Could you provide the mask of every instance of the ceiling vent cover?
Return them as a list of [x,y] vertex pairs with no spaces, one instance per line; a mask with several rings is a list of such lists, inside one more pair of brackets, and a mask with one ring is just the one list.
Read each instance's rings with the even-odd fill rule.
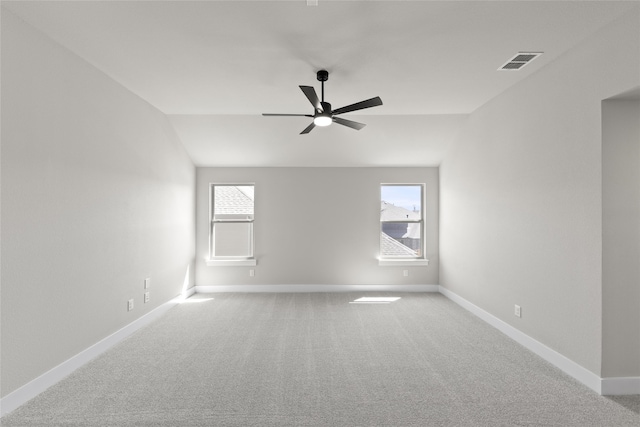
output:
[[519,52],[497,70],[509,70],[509,71],[522,69],[526,65],[539,56],[544,52]]

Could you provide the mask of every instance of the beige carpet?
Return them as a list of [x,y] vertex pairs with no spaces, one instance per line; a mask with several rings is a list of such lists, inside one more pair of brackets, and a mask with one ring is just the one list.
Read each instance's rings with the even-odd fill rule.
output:
[[189,300],[203,300],[179,305],[155,322],[36,398],[2,419],[3,426],[426,426],[640,426],[637,396],[614,399],[599,396],[439,294],[406,294],[371,293],[366,296],[401,296],[400,300],[387,304],[349,304],[363,293],[312,293],[308,294],[228,294],[196,295]]

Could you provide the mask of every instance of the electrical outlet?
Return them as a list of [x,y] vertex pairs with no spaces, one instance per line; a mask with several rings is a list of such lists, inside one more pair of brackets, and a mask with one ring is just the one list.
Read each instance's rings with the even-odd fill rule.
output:
[[409,275],[409,271],[407,270],[403,270],[403,275],[404,277],[408,277]]
[[150,292],[145,292],[144,295],[144,303],[145,303],[149,302],[150,298]]
[[144,281],[144,289],[149,289],[150,287],[150,280],[152,279],[148,278],[145,278]]
[[515,316],[519,317],[520,319],[521,315],[521,307],[519,305],[515,305],[515,310],[514,312]]
[[128,311],[129,311],[133,310],[134,306],[134,299],[130,299],[129,301],[128,299]]
[[250,269],[249,271],[249,275],[250,277],[254,277],[255,275],[255,271],[254,269]]

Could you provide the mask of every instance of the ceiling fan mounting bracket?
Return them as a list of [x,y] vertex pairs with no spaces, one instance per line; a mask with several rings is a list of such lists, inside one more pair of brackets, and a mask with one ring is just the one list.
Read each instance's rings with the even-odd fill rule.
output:
[[328,71],[324,70],[319,70],[317,73],[317,80],[323,82],[328,80],[329,75]]

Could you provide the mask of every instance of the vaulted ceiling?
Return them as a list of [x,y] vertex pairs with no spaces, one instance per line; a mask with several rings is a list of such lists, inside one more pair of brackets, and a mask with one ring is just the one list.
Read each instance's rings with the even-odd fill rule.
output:
[[[631,2],[600,1],[322,1],[310,7],[305,0],[288,1],[2,1],[4,7],[90,63],[167,115],[196,166],[437,166],[458,131],[470,113],[546,65],[632,8]],[[337,125],[315,129],[308,135],[298,135],[311,120],[304,117],[261,117],[261,112],[311,114],[313,109],[297,85],[320,86],[315,71],[325,69],[331,73],[325,85],[325,97],[335,108],[380,95],[385,105],[342,116],[368,124],[361,132]],[[520,71],[500,71],[496,70],[519,51],[545,52]]]

